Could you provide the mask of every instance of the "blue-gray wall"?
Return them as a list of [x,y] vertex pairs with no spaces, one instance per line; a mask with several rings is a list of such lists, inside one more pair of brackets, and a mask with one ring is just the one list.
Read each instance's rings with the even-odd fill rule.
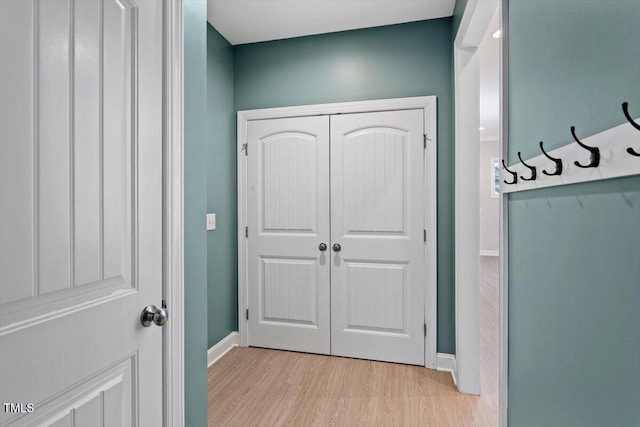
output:
[[[640,420],[640,176],[517,193],[509,198],[509,426],[514,427],[594,426],[638,427]],[[542,139],[550,149],[572,142],[568,127],[575,125],[579,135],[584,137],[624,122],[620,104],[628,100],[634,117],[640,116],[640,1],[510,0],[509,5],[510,34],[509,107],[509,158],[514,163],[518,149],[527,157],[538,154],[537,143]]]
[[452,35],[452,41],[454,41],[461,22],[462,17],[468,0],[456,0],[452,18],[453,22]]
[[185,287],[184,291],[185,365],[185,411],[187,427],[207,426],[207,374],[206,370],[207,336],[207,239],[204,225],[207,202],[207,192],[206,137],[207,106],[206,99],[206,0],[184,0],[184,131],[185,135],[184,158],[184,273]]
[[451,30],[451,18],[445,18],[404,24],[244,45],[234,46],[234,89],[236,110],[336,102],[431,95],[438,97],[438,351],[448,353],[455,352],[454,319],[454,272],[453,268],[454,248],[453,154],[452,117],[453,105]]
[[208,133],[206,162],[207,166],[207,211],[216,214],[217,230],[207,232],[208,296],[208,347],[213,346],[231,332],[238,330],[237,303],[237,213],[236,184],[236,151],[234,97],[233,48],[209,23],[207,29],[207,119]]

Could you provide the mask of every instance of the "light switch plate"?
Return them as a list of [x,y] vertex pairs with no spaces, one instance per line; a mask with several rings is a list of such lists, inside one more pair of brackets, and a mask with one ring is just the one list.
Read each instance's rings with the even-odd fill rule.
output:
[[206,214],[206,230],[215,230],[216,228],[216,213]]

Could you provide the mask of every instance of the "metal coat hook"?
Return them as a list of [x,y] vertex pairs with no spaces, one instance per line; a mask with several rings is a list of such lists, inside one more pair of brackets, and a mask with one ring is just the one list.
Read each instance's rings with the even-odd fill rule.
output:
[[539,145],[541,150],[546,157],[551,160],[555,163],[555,171],[552,173],[550,173],[545,170],[542,171],[544,175],[551,176],[561,175],[563,170],[563,166],[562,161],[561,159],[552,157],[547,153],[543,147],[543,141],[540,141]]
[[521,163],[527,167],[531,172],[531,176],[528,178],[523,177],[525,176],[520,175],[520,179],[521,177],[523,181],[535,181],[535,180],[538,176],[538,171],[535,166],[532,166],[525,163],[521,156],[519,150],[518,153],[518,158],[520,159],[520,163]]
[[529,164],[525,163],[521,156],[521,152],[518,152],[518,159],[519,157],[521,163],[531,171],[531,175],[529,178],[525,178],[525,177],[521,175],[520,178],[525,181],[532,181],[536,179],[537,177],[537,170],[535,166],[527,165]]
[[575,126],[571,126],[571,133],[576,143],[577,143],[583,148],[591,152],[590,163],[586,165],[581,165],[578,161],[574,161],[574,163],[577,167],[584,168],[593,168],[598,167],[600,160],[600,152],[598,147],[591,147],[584,144],[578,139],[575,133]]
[[511,174],[512,174],[513,178],[514,179],[510,182],[509,182],[505,180],[503,182],[506,184],[512,185],[513,184],[517,184],[517,182],[518,176],[516,172],[509,170],[505,163],[504,159],[502,159],[502,164],[505,170]]
[[[623,102],[622,105],[623,112],[626,118],[633,127],[640,131],[640,124],[636,123],[631,117],[628,111],[628,102]],[[640,157],[640,153],[635,151],[633,148],[629,147],[626,151],[630,154],[634,156]]]

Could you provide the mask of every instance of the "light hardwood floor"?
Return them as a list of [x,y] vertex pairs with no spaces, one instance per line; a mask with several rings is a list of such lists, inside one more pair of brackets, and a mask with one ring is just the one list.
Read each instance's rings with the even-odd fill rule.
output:
[[498,257],[481,257],[481,396],[471,396],[458,393],[449,374],[419,367],[388,363],[255,348],[235,348],[208,369],[208,408],[209,426],[386,426],[497,427],[498,400]]

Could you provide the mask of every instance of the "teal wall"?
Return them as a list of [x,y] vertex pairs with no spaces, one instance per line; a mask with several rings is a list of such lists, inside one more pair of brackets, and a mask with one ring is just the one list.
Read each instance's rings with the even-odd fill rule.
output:
[[216,213],[217,229],[207,233],[208,295],[208,347],[213,346],[231,332],[238,330],[237,300],[237,211],[236,186],[236,151],[233,70],[233,47],[211,25],[207,25],[207,117],[208,135],[206,160],[207,164],[207,212]]
[[453,261],[454,257],[453,144],[453,97],[451,31],[451,18],[296,38],[277,41],[234,46],[234,89],[236,110],[336,102],[431,95],[437,95],[438,101],[438,351],[448,353],[455,352],[454,319],[454,278]]
[[452,41],[454,40],[459,28],[461,21],[467,2],[467,0],[456,0],[452,19],[453,20]]
[[[509,423],[511,427],[640,426],[640,177],[625,178],[517,193],[509,197]],[[510,35],[509,89],[509,158],[514,163],[518,149],[527,157],[538,154],[537,142],[542,139],[550,149],[572,142],[569,127],[575,124],[579,135],[587,136],[624,122],[620,104],[628,100],[635,117],[640,115],[640,1],[510,0],[509,5]]]
[[185,363],[185,405],[186,427],[207,426],[207,374],[206,369],[207,333],[207,238],[204,225],[207,205],[207,168],[205,156],[206,148],[206,128],[207,116],[206,93],[206,0],[184,0],[184,134],[185,138],[184,155],[184,271],[185,287],[184,291]]

